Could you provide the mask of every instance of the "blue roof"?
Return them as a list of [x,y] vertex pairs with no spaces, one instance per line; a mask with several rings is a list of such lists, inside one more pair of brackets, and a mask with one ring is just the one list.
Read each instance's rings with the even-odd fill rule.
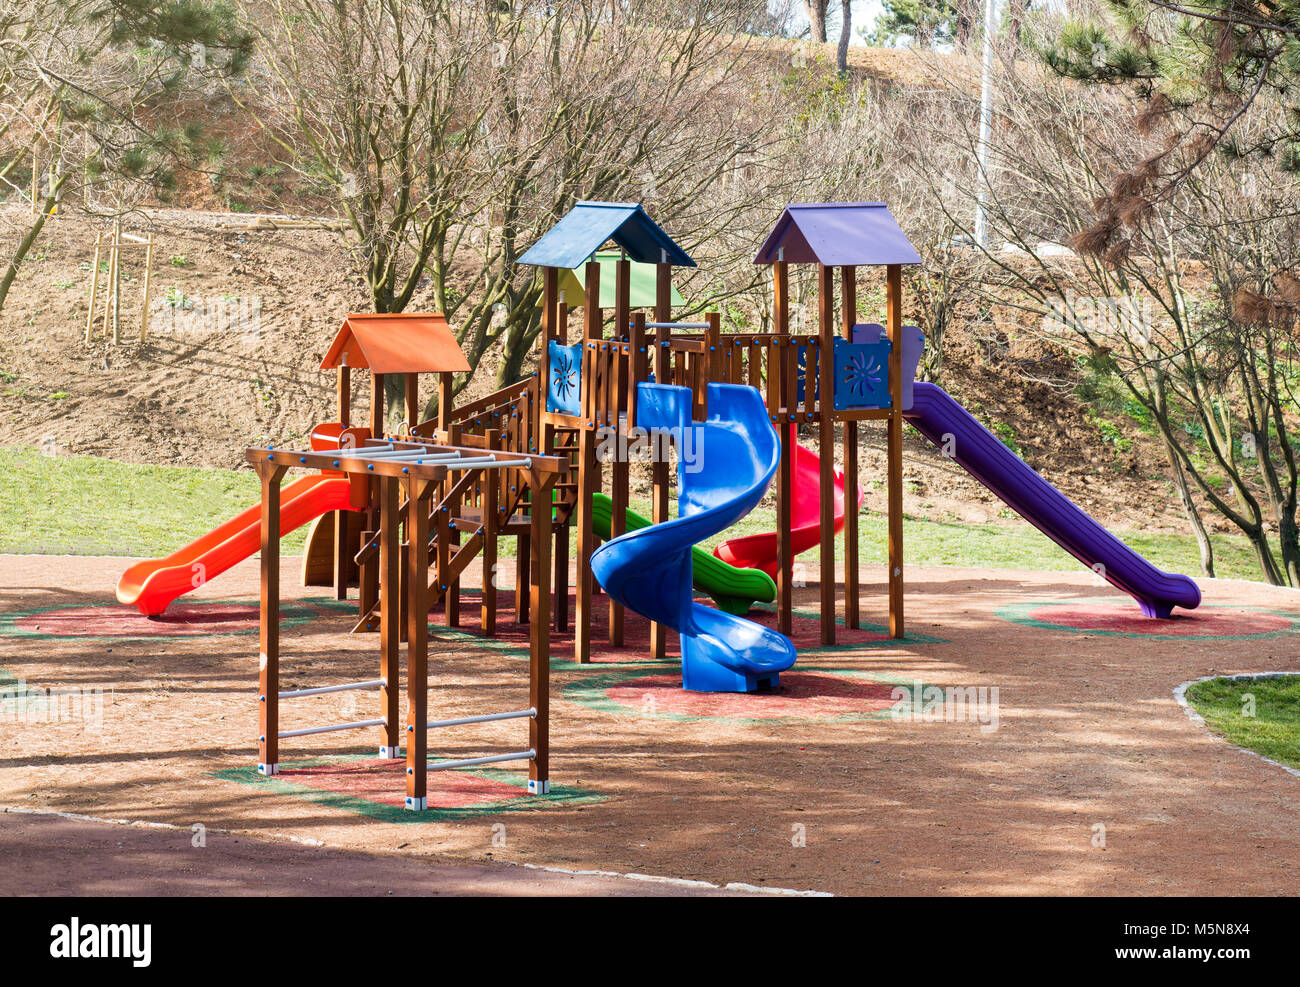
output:
[[607,242],[612,240],[627,253],[629,260],[641,263],[670,263],[677,266],[696,267],[695,263],[645,212],[639,204],[581,201],[519,259],[521,264],[568,269],[577,268]]
[[828,266],[860,266],[921,263],[921,258],[883,202],[792,204],[786,207],[755,259],[755,264],[772,264],[783,258],[788,263],[818,263]]

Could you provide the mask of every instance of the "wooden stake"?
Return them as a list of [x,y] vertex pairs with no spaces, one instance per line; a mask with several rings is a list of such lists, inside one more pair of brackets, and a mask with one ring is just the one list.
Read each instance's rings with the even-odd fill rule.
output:
[[96,301],[98,292],[99,272],[103,238],[102,231],[96,235],[94,258],[92,265],[92,282],[90,294],[90,302],[85,333],[85,343],[90,344],[92,340]]
[[121,292],[120,245],[122,238],[121,220],[117,220],[114,226],[114,242],[112,250],[112,261],[110,278],[112,283],[112,337],[114,345],[120,343],[120,300]]
[[145,263],[144,282],[142,294],[142,305],[140,339],[142,343],[146,341],[150,327],[151,317],[150,305],[151,299],[151,278],[154,238],[154,235],[151,231],[148,235],[145,252]]

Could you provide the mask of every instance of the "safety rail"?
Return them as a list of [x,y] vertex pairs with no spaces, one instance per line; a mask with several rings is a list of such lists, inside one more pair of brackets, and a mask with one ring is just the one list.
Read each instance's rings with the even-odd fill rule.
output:
[[387,724],[387,720],[383,718],[354,721],[344,723],[311,728],[307,728],[289,731],[281,731],[277,733],[278,738],[283,739],[344,730],[361,729],[377,726],[383,726]]
[[387,681],[381,678],[352,683],[279,692],[277,697],[284,699],[360,690],[372,691],[380,689],[387,685]]
[[483,714],[459,718],[435,721],[429,721],[426,725],[428,729],[451,727],[471,724],[502,721],[511,719],[530,718],[536,718],[537,711],[533,706],[525,710],[491,714]]

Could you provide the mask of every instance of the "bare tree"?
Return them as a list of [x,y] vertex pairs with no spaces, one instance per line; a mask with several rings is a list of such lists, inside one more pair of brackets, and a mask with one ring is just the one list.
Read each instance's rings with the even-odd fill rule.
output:
[[497,343],[503,347],[496,374],[501,385],[519,379],[540,327],[539,284],[533,268],[519,268],[518,257],[580,197],[643,201],[687,245],[724,225],[742,206],[717,191],[736,173],[762,167],[770,149],[787,138],[757,95],[775,83],[766,64],[751,57],[751,41],[735,32],[755,17],[755,0],[696,0],[690,3],[645,2],[618,10],[578,2],[518,4],[509,11],[430,0],[415,5],[394,0],[362,0],[342,7],[322,0],[278,0],[275,19],[262,27],[269,72],[257,85],[260,105],[289,108],[265,119],[304,175],[316,175],[333,188],[354,250],[378,311],[401,311],[419,293],[451,319],[472,367]]
[[1241,163],[1221,158],[1191,170],[1173,196],[1127,219],[1126,235],[1102,251],[1067,252],[1060,245],[1093,227],[1092,203],[1105,199],[1114,179],[1151,153],[1131,122],[1137,105],[1121,91],[1095,91],[1005,59],[998,74],[999,114],[990,149],[993,168],[987,184],[973,166],[979,138],[975,100],[958,81],[918,99],[912,117],[921,122],[908,146],[919,165],[914,175],[934,174],[934,148],[960,148],[968,164],[929,184],[933,196],[961,229],[968,229],[975,196],[985,191],[994,246],[983,253],[990,302],[1040,317],[1043,334],[1116,379],[1155,426],[1169,458],[1171,476],[1201,547],[1204,568],[1213,572],[1212,549],[1200,518],[1198,501],[1235,525],[1254,547],[1262,574],[1270,582],[1300,585],[1300,553],[1296,521],[1297,466],[1291,424],[1297,356],[1294,338],[1276,311],[1242,315],[1241,294],[1269,288],[1299,263],[1300,215],[1294,205],[1294,186],[1281,170],[1263,182],[1251,182]]

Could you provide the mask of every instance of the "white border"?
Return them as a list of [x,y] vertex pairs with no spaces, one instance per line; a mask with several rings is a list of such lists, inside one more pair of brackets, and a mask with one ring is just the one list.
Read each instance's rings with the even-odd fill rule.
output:
[[1279,768],[1293,776],[1300,778],[1300,771],[1250,749],[1234,744],[1212,731],[1202,716],[1190,706],[1186,698],[1186,690],[1195,684],[1220,679],[1237,681],[1244,680],[1266,680],[1300,676],[1300,672],[1261,672],[1226,675],[1210,675],[1182,683],[1173,689],[1174,698],[1192,722],[1206,728],[1207,733],[1214,739],[1220,741],[1230,748],[1242,752]]

